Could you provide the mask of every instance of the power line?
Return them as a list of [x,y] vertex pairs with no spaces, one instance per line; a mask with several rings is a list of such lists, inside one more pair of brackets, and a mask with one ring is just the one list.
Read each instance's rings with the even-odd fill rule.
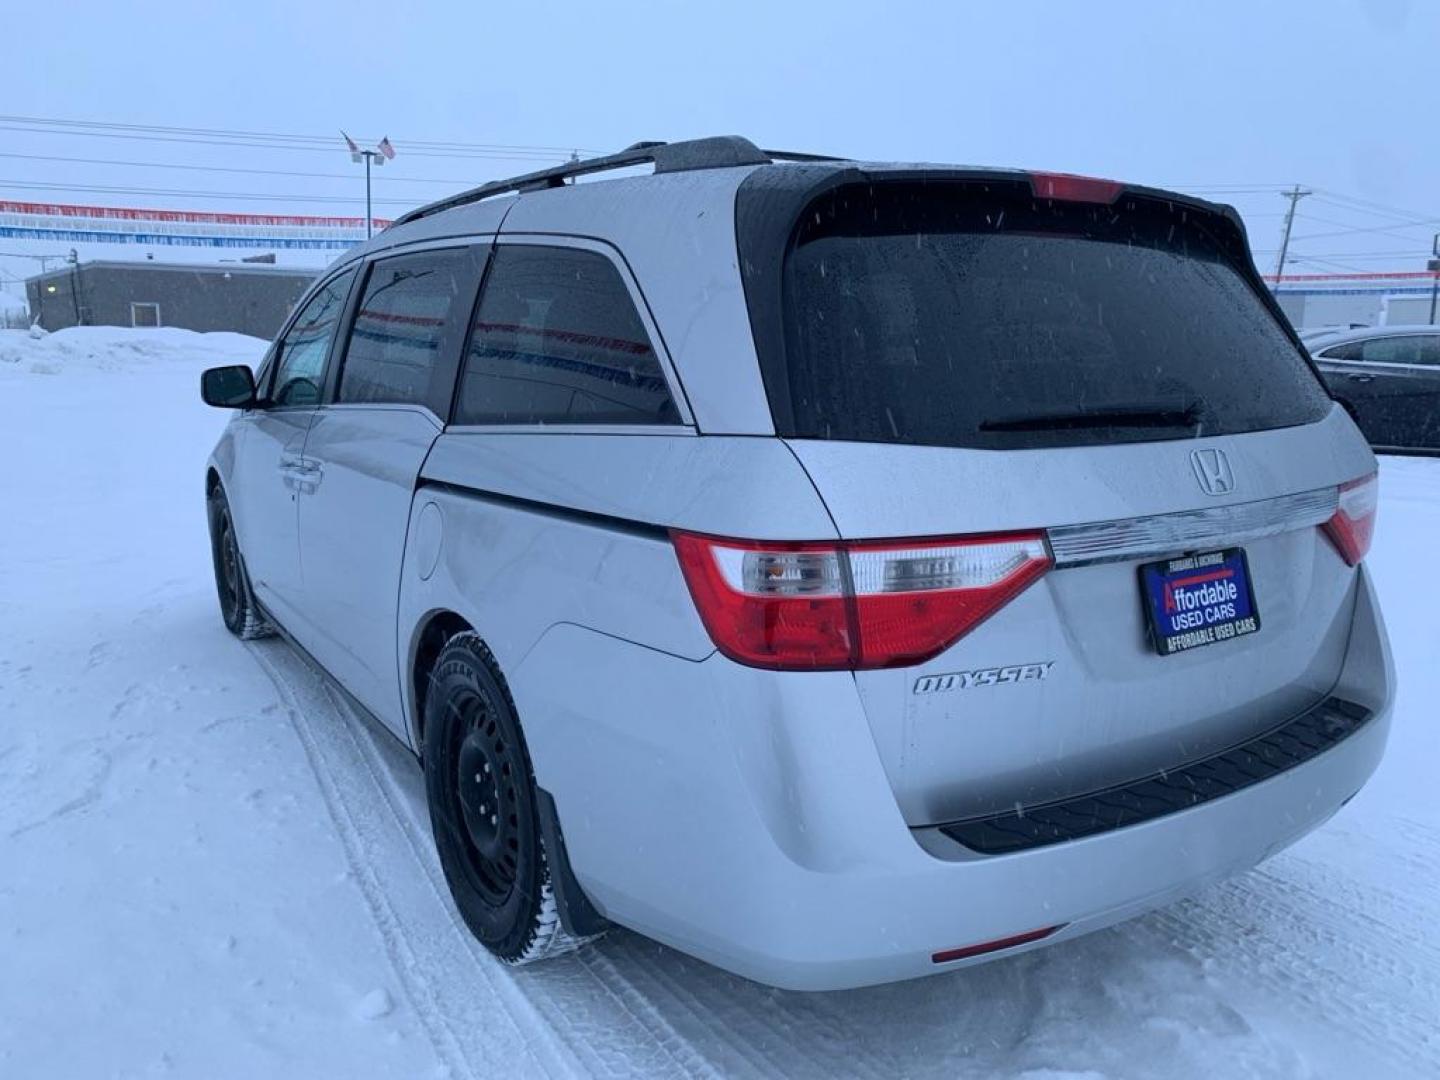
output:
[[1355,204],[1357,209],[1369,208],[1378,211],[1418,221],[1427,220],[1427,213],[1407,210],[1325,189],[1315,189],[1331,198]]
[[[1345,251],[1334,251],[1315,253],[1309,257],[1328,258],[1430,258],[1430,252],[1417,248],[1411,249],[1349,252]],[[1252,253],[1257,255],[1264,254],[1272,254],[1279,249],[1252,248]]]
[[[354,204],[354,197],[295,194],[272,194],[130,187],[124,186],[30,183],[0,181],[0,188],[27,190],[51,190],[67,192],[200,198],[230,201],[259,201],[308,202]],[[415,200],[399,199],[376,199],[375,202],[407,207],[416,206]]]
[[[158,162],[151,162],[0,152],[0,158],[29,160],[73,164],[90,164],[111,166],[136,167],[165,170],[180,170],[252,175],[269,175],[291,177],[353,180],[352,175],[309,171],[264,169]],[[386,182],[424,183],[455,186],[474,184],[474,178],[446,179],[395,176],[387,173]]]
[[1318,259],[1339,258],[1351,260],[1371,260],[1426,259],[1429,255],[1424,250],[1375,252],[1329,252],[1304,256],[1292,255],[1290,259],[1309,258]]
[[1283,192],[1284,188],[1278,184],[1273,186],[1240,186],[1230,187],[1226,186],[1218,187],[1213,186],[1199,187],[1173,186],[1168,189],[1191,194],[1231,196],[1249,194],[1272,194],[1278,191]]
[[1289,260],[1292,266],[1296,264],[1314,264],[1337,271],[1358,273],[1363,272],[1359,267],[1316,256],[1308,256],[1290,255]]
[[1361,233],[1391,236],[1401,239],[1410,239],[1397,230],[1421,227],[1392,223],[1378,226],[1360,225],[1352,225],[1346,222],[1306,213],[1296,215],[1302,220],[1339,227],[1345,234],[1356,233]]
[[[277,142],[233,140],[102,131],[62,131],[0,123],[0,131],[19,132],[66,136],[78,135],[90,138],[102,138],[197,145],[229,148],[285,150],[312,153],[335,153],[333,146]],[[402,142],[402,148],[408,157],[460,160],[496,160],[558,162],[563,161],[568,153],[562,154],[507,152],[443,152],[412,149]]]
[[[275,140],[293,143],[311,143],[323,149],[332,149],[336,141],[333,134],[313,135],[225,128],[186,127],[9,115],[0,115],[0,123],[38,125],[72,130],[79,134],[87,133],[86,129],[99,129],[122,132],[211,137],[224,139]],[[543,146],[524,144],[499,144],[411,139],[404,139],[406,147],[500,155],[536,155],[551,158],[557,155],[564,156],[579,148],[568,146]],[[601,151],[586,150],[587,154]]]
[[[1418,227],[1430,228],[1440,222],[1435,216],[1418,211],[1408,210],[1326,189],[1314,188],[1312,192],[1318,201],[1339,209],[1375,216],[1386,216],[1399,219],[1390,225],[1378,226],[1346,226],[1347,232],[1373,231],[1381,234],[1388,229]],[[1279,191],[1283,194],[1289,189],[1289,185],[1237,185],[1172,186],[1198,194],[1210,193],[1232,195]],[[1346,224],[1308,214],[1296,214],[1300,218],[1338,225]],[[1277,216],[1267,213],[1245,213],[1246,218]],[[1308,237],[1293,237],[1297,241]]]
[[1271,192],[1284,190],[1291,185],[1284,183],[1272,183],[1249,181],[1221,182],[1201,181],[1185,183],[1175,182],[1164,184],[1165,188],[1172,190],[1198,191],[1205,190],[1215,191],[1240,188],[1256,191]]
[[1365,207],[1357,206],[1347,202],[1324,195],[1318,195],[1316,201],[1330,207],[1352,213],[1356,213],[1376,217],[1389,218],[1394,219],[1387,224],[1395,226],[1406,226],[1416,224],[1424,219],[1418,219],[1408,214],[1400,214],[1387,210],[1381,210]]
[[[1381,235],[1403,240],[1414,239],[1396,230],[1419,228],[1429,228],[1440,223],[1439,218],[1406,225],[1395,224],[1383,226],[1349,226],[1333,232],[1313,233],[1295,237],[1295,241],[1302,241],[1360,234]],[[1343,223],[1310,215],[1298,215],[1304,219],[1326,224],[1340,225]]]

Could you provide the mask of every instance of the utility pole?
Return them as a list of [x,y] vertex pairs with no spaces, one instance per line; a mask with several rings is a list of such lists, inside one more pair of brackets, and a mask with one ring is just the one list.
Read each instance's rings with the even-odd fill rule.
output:
[[1440,233],[1436,233],[1432,241],[1432,253],[1436,256],[1428,261],[1427,267],[1432,274],[1432,294],[1429,317],[1429,324],[1434,325],[1436,321],[1437,307],[1437,299],[1440,299]]
[[359,163],[363,160],[365,167],[365,190],[366,194],[365,215],[365,227],[367,240],[371,238],[373,221],[371,187],[371,166],[379,167],[384,165],[386,161],[394,158],[395,152],[387,137],[383,137],[375,150],[363,150],[342,130],[341,134],[345,141],[353,163]]
[[80,295],[80,270],[78,253],[75,248],[71,248],[66,259],[71,268],[71,288],[72,302],[76,326],[85,326]]
[[1275,291],[1278,291],[1286,260],[1296,207],[1300,199],[1311,194],[1311,190],[1302,190],[1297,183],[1290,192],[1281,192],[1282,196],[1290,200],[1290,204],[1286,212],[1282,242],[1277,265],[1276,274]]

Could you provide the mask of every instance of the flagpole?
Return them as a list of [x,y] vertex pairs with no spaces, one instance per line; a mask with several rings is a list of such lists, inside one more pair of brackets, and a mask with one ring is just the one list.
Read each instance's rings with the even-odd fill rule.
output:
[[366,236],[367,240],[371,239],[373,217],[371,207],[371,158],[373,151],[364,151],[366,180]]
[[395,158],[395,151],[387,136],[382,139],[375,150],[362,150],[342,129],[341,134],[353,162],[358,164],[363,160],[365,168],[365,225],[366,239],[371,240],[373,233],[372,182],[371,170],[373,165],[382,166],[387,160]]

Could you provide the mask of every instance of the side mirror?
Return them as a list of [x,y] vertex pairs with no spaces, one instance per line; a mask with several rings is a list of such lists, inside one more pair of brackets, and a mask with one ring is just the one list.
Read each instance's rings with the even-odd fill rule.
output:
[[252,370],[245,364],[211,368],[202,372],[201,395],[206,404],[220,408],[245,409],[256,405],[256,389]]

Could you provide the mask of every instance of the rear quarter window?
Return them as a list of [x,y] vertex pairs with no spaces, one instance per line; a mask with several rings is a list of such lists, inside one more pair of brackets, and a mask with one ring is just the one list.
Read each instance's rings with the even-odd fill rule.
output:
[[473,323],[456,408],[455,423],[500,425],[591,424],[676,424],[680,417],[644,324],[617,269],[603,254],[574,248],[503,244],[496,252]]
[[1047,447],[1208,436],[1303,424],[1323,418],[1331,402],[1308,363],[1200,213],[1174,204],[1127,198],[1112,207],[1036,199],[1024,185],[898,183],[839,188],[808,206],[793,234],[782,273],[786,415],[777,410],[776,425],[795,437],[987,448]]

